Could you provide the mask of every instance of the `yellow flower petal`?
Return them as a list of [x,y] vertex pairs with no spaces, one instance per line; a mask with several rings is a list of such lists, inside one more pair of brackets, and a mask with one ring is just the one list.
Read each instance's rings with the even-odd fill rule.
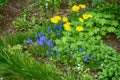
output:
[[83,18],[79,18],[80,23],[81,22],[84,22],[84,19]]
[[76,29],[76,31],[83,31],[84,30],[82,26],[77,26]]
[[51,20],[49,20],[53,23],[58,23],[58,20],[55,18],[51,18]]
[[62,19],[63,22],[67,22],[68,20],[68,18],[64,17]]
[[83,14],[83,18],[85,19],[88,19],[89,17],[89,15],[87,14]]
[[86,5],[82,4],[79,5],[80,8],[85,9],[86,7]]
[[71,26],[66,26],[65,25],[64,30],[69,31],[71,30]]
[[83,18],[86,19],[94,17],[90,14],[83,14]]
[[70,26],[72,24],[70,22],[66,22],[63,26],[63,27]]
[[77,12],[79,11],[80,7],[76,5],[75,4],[72,8],[72,11]]
[[57,20],[61,20],[61,18],[62,17],[58,16],[53,17],[57,19]]

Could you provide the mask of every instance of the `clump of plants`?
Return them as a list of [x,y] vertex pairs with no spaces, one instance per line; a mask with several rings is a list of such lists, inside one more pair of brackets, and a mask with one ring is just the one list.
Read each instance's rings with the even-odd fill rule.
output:
[[[35,51],[34,53],[37,53],[37,55],[41,55],[48,56],[50,59],[59,61],[64,64],[67,65],[73,64],[74,65],[73,70],[75,72],[80,73],[76,76],[81,75],[79,78],[84,78],[86,79],[89,75],[89,79],[93,80],[92,79],[94,78],[90,77],[90,76],[92,72],[97,72],[95,79],[96,78],[100,80],[103,79],[108,79],[112,77],[112,78],[117,79],[119,74],[118,72],[120,70],[117,67],[119,64],[116,66],[110,67],[110,69],[108,70],[106,66],[110,66],[111,63],[116,64],[116,61],[119,62],[119,59],[115,50],[108,46],[104,44],[103,39],[102,41],[103,36],[107,33],[115,32],[118,25],[118,21],[113,19],[113,15],[107,14],[103,14],[95,12],[86,12],[82,14],[80,13],[80,9],[85,9],[86,7],[86,5],[82,4],[78,5],[74,5],[72,8],[72,17],[62,16],[55,16],[49,20],[53,23],[53,26],[49,26],[45,33],[40,32],[42,33],[36,35],[36,42],[33,42],[29,37],[27,42],[31,44],[30,50]],[[112,70],[111,73],[107,74],[109,71],[110,70]],[[28,47],[26,44],[25,45],[28,49]],[[117,68],[118,71],[116,71]],[[116,75],[114,74],[115,72],[116,74]],[[40,52],[41,50],[41,54]]]
[[[59,79],[66,80],[66,79],[71,80],[95,80],[93,79],[104,80],[102,79],[108,80],[110,79],[115,80],[119,80],[120,73],[119,75],[120,69],[120,60],[119,58],[120,56],[117,51],[110,47],[105,44],[103,40],[103,36],[104,36],[108,33],[115,33],[119,25],[119,21],[115,19],[113,14],[109,14],[93,11],[86,11],[84,10],[88,7],[84,4],[78,4],[80,5],[75,5],[71,7],[71,12],[69,16],[64,16],[56,15],[49,19],[49,26],[43,30],[42,27],[40,32],[35,34],[36,35],[29,35],[22,45],[18,45],[14,47],[9,47],[9,51],[5,50],[5,53],[0,54],[1,58],[1,63],[8,66],[8,62],[10,66],[10,67],[0,68],[5,74],[4,69],[7,68],[8,71],[11,70],[11,65],[12,66],[16,67],[9,73],[14,75],[17,72],[17,73],[14,78],[18,77],[25,79],[35,79],[50,80],[54,79],[55,80],[59,78]],[[47,62],[51,61],[57,65],[57,63],[59,63],[63,65],[62,69],[65,65],[69,67],[65,70],[68,70],[72,72],[65,72],[64,70],[63,74],[67,76],[60,75],[59,73],[57,77],[56,76],[55,78],[56,74],[52,69],[57,71],[55,67],[54,66],[48,70],[49,66],[46,65],[46,63],[42,64],[37,62],[37,58],[41,58],[42,57],[46,58],[49,60]],[[27,73],[20,72],[22,71],[18,71],[16,71],[20,69],[21,69]],[[32,24],[27,23],[27,27]],[[16,60],[13,59],[12,57],[13,55]],[[71,73],[73,75],[69,77],[68,77]],[[95,75],[91,76],[93,72]],[[40,76],[38,76],[42,74],[44,75]],[[42,66],[45,65],[45,68]],[[23,60],[26,59],[26,61]],[[22,27],[18,28],[19,29]],[[20,64],[17,63],[19,62]]]
[[21,17],[17,18],[14,22],[13,20],[13,26],[19,31],[26,31],[31,29],[35,29],[36,25],[37,19],[36,17],[32,16],[30,20],[28,20],[28,17],[25,13],[21,19]]
[[9,0],[0,0],[0,7],[4,6],[8,1]]

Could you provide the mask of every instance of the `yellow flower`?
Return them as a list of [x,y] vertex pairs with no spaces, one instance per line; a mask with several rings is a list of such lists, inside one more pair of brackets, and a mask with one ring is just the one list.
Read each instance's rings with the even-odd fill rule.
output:
[[85,19],[89,19],[87,18],[91,17],[87,14],[83,14],[83,18]]
[[54,23],[58,23],[59,21],[60,19],[61,21],[61,17],[59,16],[53,16],[55,17],[51,18],[51,22]]
[[83,31],[84,30],[82,26],[77,26],[76,29],[76,31]]
[[58,23],[59,20],[55,18],[51,18],[51,22],[54,23]]
[[65,25],[64,30],[69,31],[71,30],[71,26],[69,25],[67,26],[66,27]]
[[88,13],[89,17],[93,17],[90,13],[89,15]]
[[57,20],[61,20],[61,18],[62,17],[58,16],[53,17],[57,19]]
[[70,22],[66,22],[63,26],[63,27],[70,26],[72,24]]
[[80,23],[81,22],[84,22],[84,19],[83,18],[79,18]]
[[83,14],[83,18],[86,19],[93,17],[91,14]]
[[75,5],[72,7],[72,11],[76,12],[81,8],[79,6]]
[[62,19],[63,22],[67,22],[68,20],[68,18],[64,17]]
[[65,30],[70,31],[71,29],[71,25],[70,27],[71,23],[69,22],[67,22],[63,25],[64,29]]
[[79,7],[85,9],[86,7],[86,5],[82,4],[80,4]]

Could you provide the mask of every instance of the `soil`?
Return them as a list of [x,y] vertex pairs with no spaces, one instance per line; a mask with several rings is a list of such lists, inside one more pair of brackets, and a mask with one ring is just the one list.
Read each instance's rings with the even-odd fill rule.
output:
[[107,34],[104,40],[105,43],[115,49],[119,52],[120,52],[120,37],[118,40],[117,37],[115,34],[111,33],[110,33],[108,34]]
[[2,16],[2,18],[0,18],[0,36],[3,35],[3,32],[9,33],[13,33],[15,30],[15,29],[12,25],[12,23],[16,18],[20,16],[20,15],[23,11],[24,9],[28,4],[27,0],[8,0],[9,2],[5,5],[7,6],[1,7],[0,8],[0,16]]

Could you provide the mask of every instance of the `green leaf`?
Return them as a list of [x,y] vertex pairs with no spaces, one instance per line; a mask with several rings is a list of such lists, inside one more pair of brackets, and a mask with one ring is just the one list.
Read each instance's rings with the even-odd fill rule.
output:
[[114,20],[112,20],[111,23],[111,25],[116,26],[120,25],[119,24],[118,21]]

